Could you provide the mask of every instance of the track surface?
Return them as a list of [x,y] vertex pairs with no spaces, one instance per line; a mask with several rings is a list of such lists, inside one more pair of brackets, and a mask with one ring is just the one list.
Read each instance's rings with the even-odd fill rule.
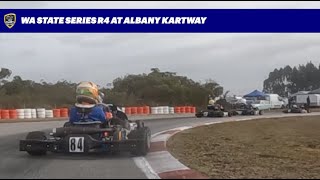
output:
[[[29,123],[22,123],[0,124],[0,177],[1,178],[72,178],[80,179],[87,178],[97,178],[106,179],[113,178],[117,179],[124,178],[138,179],[139,178],[146,179],[147,177],[135,163],[132,157],[127,153],[123,153],[116,155],[93,154],[88,156],[76,155],[68,156],[61,154],[56,154],[48,153],[48,155],[43,157],[30,157],[27,153],[18,151],[19,140],[25,138],[27,132],[37,130],[41,130],[45,129],[48,131],[52,128],[62,126],[64,122],[51,122],[33,123]],[[222,118],[184,118],[180,119],[169,119],[145,121],[145,124],[150,127],[153,134],[165,130],[182,126],[196,125],[201,123],[218,121]],[[280,113],[267,113],[261,117],[266,117]],[[236,116],[231,119],[239,119],[244,118],[244,116]],[[229,117],[225,119],[230,119]]]

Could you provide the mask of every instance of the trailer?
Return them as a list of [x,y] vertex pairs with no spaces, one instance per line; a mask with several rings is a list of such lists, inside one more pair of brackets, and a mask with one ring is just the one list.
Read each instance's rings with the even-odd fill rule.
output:
[[299,94],[297,95],[296,96],[296,104],[298,105],[302,105],[307,104],[307,99],[309,96],[310,100],[310,107],[319,107],[320,105],[320,94]]

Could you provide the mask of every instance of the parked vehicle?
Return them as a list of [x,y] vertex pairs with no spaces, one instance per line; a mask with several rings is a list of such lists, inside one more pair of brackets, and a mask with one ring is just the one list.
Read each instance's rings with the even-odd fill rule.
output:
[[286,102],[284,98],[281,97],[277,94],[266,94],[266,100],[269,102],[271,110],[272,109],[276,109],[285,108],[287,106],[288,102]]
[[320,94],[300,94],[296,96],[296,104],[298,105],[302,105],[307,104],[307,99],[309,95],[310,101],[310,106],[312,107],[316,107],[320,106]]

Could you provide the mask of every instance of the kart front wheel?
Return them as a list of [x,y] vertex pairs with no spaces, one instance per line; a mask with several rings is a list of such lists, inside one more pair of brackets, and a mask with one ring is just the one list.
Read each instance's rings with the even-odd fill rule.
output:
[[[28,133],[27,138],[26,136],[26,140],[45,140],[47,139],[45,133],[40,131],[36,131]],[[35,149],[27,151],[28,154],[32,156],[39,156],[46,155],[47,151],[46,150],[38,149]]]

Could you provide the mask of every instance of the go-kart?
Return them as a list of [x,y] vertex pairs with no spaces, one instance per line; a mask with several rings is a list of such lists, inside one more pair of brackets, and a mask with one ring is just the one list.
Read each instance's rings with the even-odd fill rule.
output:
[[230,117],[233,115],[229,112],[223,110],[225,109],[222,109],[218,106],[208,106],[207,110],[202,110],[196,113],[195,115],[197,118],[206,117],[224,117],[228,116]]
[[235,109],[231,111],[232,115],[263,115],[263,110],[259,110],[258,108],[253,107],[253,106],[242,103],[241,104],[237,104],[233,107],[235,107]]
[[282,113],[310,113],[310,110],[305,109],[303,106],[301,107],[292,107],[282,111],[284,112]]
[[136,121],[134,122],[127,119],[125,113],[115,110],[116,106],[112,111],[114,115],[108,122],[107,124],[103,124],[99,121],[93,121],[85,120],[73,123],[66,122],[63,127],[53,129],[49,135],[41,131],[36,131],[28,133],[25,140],[20,140],[20,144],[19,147],[20,151],[25,151],[31,155],[44,155],[48,152],[61,153],[84,153],[84,154],[92,152],[111,152],[113,153],[123,151],[131,152],[132,155],[143,156],[147,154],[150,148],[151,138],[151,132],[149,127],[144,126],[144,121]]

